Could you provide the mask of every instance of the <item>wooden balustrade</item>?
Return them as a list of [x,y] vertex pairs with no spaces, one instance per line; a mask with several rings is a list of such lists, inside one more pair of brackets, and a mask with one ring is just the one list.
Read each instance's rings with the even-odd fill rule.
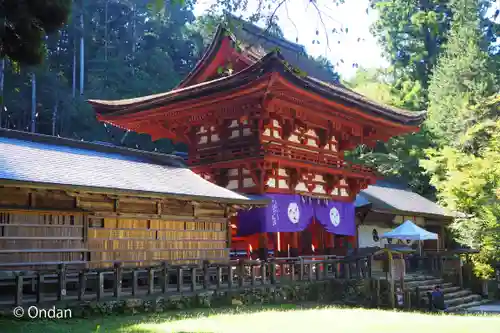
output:
[[269,285],[274,285],[305,281],[319,281],[333,279],[359,279],[372,277],[368,269],[370,258],[361,258],[350,260],[325,256],[321,257],[278,258],[266,262],[243,260],[234,261],[206,262],[201,265],[172,265],[167,262],[162,262],[155,266],[147,267],[128,267],[124,262],[115,262],[113,268],[105,269],[73,269],[64,264],[60,264],[57,270],[47,271],[24,271],[12,272],[0,271],[0,283],[2,287],[0,299],[0,307],[6,307],[65,301],[97,301],[156,295],[173,295],[181,293],[195,293],[210,290],[234,290]]

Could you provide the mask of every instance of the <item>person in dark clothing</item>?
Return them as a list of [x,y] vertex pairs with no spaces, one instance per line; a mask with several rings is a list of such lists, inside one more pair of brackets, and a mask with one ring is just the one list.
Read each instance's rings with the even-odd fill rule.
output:
[[439,285],[438,285],[434,287],[434,289],[431,294],[432,296],[432,304],[434,309],[441,310],[445,310],[444,294]]

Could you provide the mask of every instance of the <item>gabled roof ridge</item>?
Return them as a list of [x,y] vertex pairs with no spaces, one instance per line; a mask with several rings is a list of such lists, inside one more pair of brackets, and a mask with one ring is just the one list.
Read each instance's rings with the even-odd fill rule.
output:
[[307,54],[307,52],[304,45],[290,41],[290,40],[273,35],[266,31],[266,30],[251,22],[249,22],[230,13],[228,13],[225,15],[234,20],[241,22],[241,28],[249,33],[268,40],[276,44],[280,44],[287,48],[291,51],[297,52],[301,52]]
[[184,160],[180,157],[173,155],[147,151],[93,142],[76,140],[70,138],[58,137],[49,135],[6,129],[0,129],[0,139],[4,138],[35,143],[44,144],[52,146],[60,146],[77,149],[92,151],[96,152],[113,154],[131,157],[147,158],[151,164],[165,165],[175,167],[185,167]]

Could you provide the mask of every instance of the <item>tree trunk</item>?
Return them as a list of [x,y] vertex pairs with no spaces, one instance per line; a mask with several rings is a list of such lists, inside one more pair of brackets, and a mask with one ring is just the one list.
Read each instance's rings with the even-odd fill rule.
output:
[[[72,76],[72,97],[75,98],[76,96],[76,71],[77,53],[77,48],[76,43],[77,39],[75,38],[76,36],[76,27],[74,21],[73,22],[73,28],[74,34],[73,39],[73,57]],[[75,6],[75,1],[73,1],[73,9]]]
[[58,112],[58,107],[59,101],[56,99],[53,109],[52,120],[52,135],[55,136],[56,134],[56,123]]
[[83,95],[84,91],[84,19],[83,10],[84,6],[83,2],[85,2],[82,0],[82,5],[80,17],[81,36],[80,39],[80,95]]
[[35,73],[31,73],[31,78],[32,93],[31,100],[32,98],[31,105],[31,118],[30,131],[34,133],[35,131],[36,133],[36,119],[37,115],[36,108],[37,110],[36,99],[36,77]]
[[2,116],[4,112],[4,78],[5,64],[5,60],[3,57],[2,60],[0,62],[0,99],[1,97],[0,106],[0,128],[2,128]]

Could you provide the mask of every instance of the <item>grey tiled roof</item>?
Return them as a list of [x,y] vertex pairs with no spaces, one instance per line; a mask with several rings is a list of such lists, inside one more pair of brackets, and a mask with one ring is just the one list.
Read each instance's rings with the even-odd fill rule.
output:
[[20,139],[7,134],[12,131],[0,131],[0,180],[61,185],[81,186],[89,188],[120,190],[190,197],[228,202],[251,203],[252,199],[211,183],[205,180],[184,166],[178,161],[165,155],[135,151],[119,148],[113,148],[71,140],[26,134],[26,139]]
[[373,185],[362,191],[358,196],[361,196],[368,200],[372,205],[372,210],[388,211],[392,211],[430,215],[440,217],[451,217],[452,215],[439,205],[422,196],[407,189],[390,187],[385,183],[380,186]]

